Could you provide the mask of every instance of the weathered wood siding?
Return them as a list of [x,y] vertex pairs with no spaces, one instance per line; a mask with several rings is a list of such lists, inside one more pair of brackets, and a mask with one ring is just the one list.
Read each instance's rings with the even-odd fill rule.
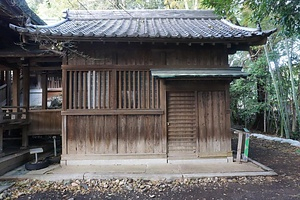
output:
[[196,92],[168,92],[167,99],[168,104],[167,109],[168,109],[167,113],[168,144],[168,155],[171,157],[182,157],[197,158],[197,118],[196,97]]
[[229,81],[169,81],[166,83],[167,97],[167,114],[168,152],[171,157],[183,158],[208,157],[216,156],[225,157],[231,152],[231,145],[230,122],[230,114],[228,94]]
[[28,135],[61,135],[62,128],[62,121],[61,110],[30,110],[29,113],[29,117],[30,123],[28,133]]
[[230,153],[230,142],[231,138],[230,133],[226,126],[226,113],[225,115],[226,109],[226,102],[225,91],[199,91],[198,94],[199,129],[199,157],[216,156],[226,156],[229,151]]
[[120,43],[115,44],[113,43],[82,43],[78,45],[78,52],[82,52],[82,56],[79,54],[70,55],[67,61],[68,65],[86,65],[109,66],[127,66],[126,68],[137,65],[140,66],[145,66],[146,68],[168,67],[166,66],[185,68],[221,68],[228,67],[228,58],[226,45],[206,45],[194,44],[190,46],[183,44],[148,44],[130,43],[132,44]]
[[89,155],[152,155],[187,156],[195,157],[216,156],[226,156],[230,149],[230,124],[228,112],[229,108],[228,91],[229,81],[165,80],[154,79],[151,75],[150,69],[167,68],[228,68],[227,45],[208,45],[194,44],[190,46],[185,44],[165,44],[115,43],[82,43],[78,45],[78,54],[70,54],[64,58],[63,73],[63,117],[64,121],[63,132],[63,154],[73,156],[75,160],[77,155],[82,155],[82,160]]
[[164,140],[161,130],[161,115],[90,115],[92,116],[84,115],[79,116],[67,116],[67,154],[130,154],[141,153],[139,154],[148,153],[165,153],[163,148]]

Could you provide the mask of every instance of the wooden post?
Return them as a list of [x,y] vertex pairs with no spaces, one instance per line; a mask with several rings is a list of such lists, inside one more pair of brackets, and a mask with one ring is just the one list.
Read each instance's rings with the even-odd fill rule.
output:
[[241,155],[242,145],[243,137],[243,133],[239,131],[238,134],[238,143],[237,152],[237,156],[236,160],[237,162],[241,162]]
[[47,88],[47,75],[44,71],[42,74],[41,85],[42,83],[42,109],[47,109],[47,91],[48,93]]
[[3,85],[4,83],[4,71],[0,71],[0,87],[2,83]]
[[67,89],[67,72],[64,68],[62,71],[62,93],[63,97],[62,108],[63,111],[67,110],[67,100],[68,102],[67,94],[68,96]]
[[117,79],[117,72],[118,71],[114,70],[112,72],[112,78],[110,80],[110,88],[112,92],[111,91],[111,96],[110,98],[114,100],[112,101],[113,102],[109,101],[110,103],[108,104],[112,104],[110,108],[110,105],[109,108],[116,109],[117,109],[117,98],[118,100],[117,87],[118,82]]
[[0,156],[2,154],[3,150],[3,133],[4,129],[3,131],[3,127],[4,126],[0,125]]
[[19,69],[15,69],[14,71],[13,69],[13,102],[13,106],[20,106],[20,71]]
[[161,146],[162,152],[165,152],[167,154],[167,135],[167,113],[166,96],[166,85],[165,80],[160,79],[160,100],[159,98],[160,103],[160,107],[164,112],[164,114],[162,116],[162,132],[163,136],[162,147]]
[[27,136],[28,129],[28,125],[24,125],[22,128],[22,144],[21,149],[27,149],[28,147],[28,134]]
[[7,106],[11,105],[11,71],[7,70],[6,73],[6,81],[7,85],[6,96],[6,104]]
[[68,116],[64,115],[62,117],[62,154],[65,155],[68,153],[67,148],[67,117]]
[[29,76],[29,68],[27,67],[23,67],[23,106],[25,106],[28,111],[29,107],[29,99],[30,91],[29,86],[30,88],[29,83],[30,85]]

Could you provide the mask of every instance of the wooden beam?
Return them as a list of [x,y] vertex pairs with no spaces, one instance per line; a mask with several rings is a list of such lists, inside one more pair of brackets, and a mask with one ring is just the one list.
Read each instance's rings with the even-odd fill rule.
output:
[[[62,69],[64,69],[72,71],[87,71],[87,70],[91,71],[96,70],[96,71],[100,69],[103,70],[109,70],[113,69],[120,70],[137,70],[141,71],[146,70],[144,71],[151,69],[173,69],[177,68],[184,69],[184,68],[189,69],[193,68],[194,69],[207,68],[211,68],[211,65],[205,64],[202,65],[189,65],[185,66],[181,65],[61,65]],[[218,66],[218,69],[226,69],[230,66],[227,64],[226,65],[222,65]]]
[[119,109],[115,110],[105,109],[80,109],[69,109],[71,110],[63,111],[61,113],[62,116],[68,115],[72,116],[89,115],[93,115],[97,116],[104,115],[163,115],[164,113],[164,111],[159,109],[140,110],[136,109]]
[[38,66],[30,67],[30,70],[41,71],[52,71],[61,70],[61,66],[59,65],[55,66],[57,65],[53,66],[49,66],[45,67]]
[[62,62],[62,58],[58,56],[54,56],[56,57],[43,57],[33,58],[32,57],[31,62],[36,63],[43,63],[47,62],[49,63],[58,62]]
[[25,57],[32,57],[36,58],[37,57],[54,57],[52,56],[60,57],[60,55],[56,55],[52,52],[48,50],[31,50],[31,52],[28,48],[29,51],[21,50],[21,48],[16,48],[14,49],[10,49],[9,51],[5,51],[1,50],[0,53],[0,57],[8,58],[13,57],[13,58],[20,57],[18,58]]

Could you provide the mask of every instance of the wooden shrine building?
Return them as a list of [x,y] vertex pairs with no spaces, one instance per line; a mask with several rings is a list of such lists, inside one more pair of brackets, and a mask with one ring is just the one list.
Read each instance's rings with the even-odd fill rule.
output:
[[64,20],[57,24],[48,26],[27,24],[25,26],[9,25],[12,29],[27,37],[27,39],[51,46],[60,47],[63,53],[62,77],[63,104],[61,113],[62,117],[62,143],[63,147],[61,165],[75,165],[106,164],[171,162],[175,160],[187,160],[220,159],[225,162],[232,161],[230,124],[229,85],[233,79],[247,76],[239,69],[230,67],[228,63],[228,55],[240,50],[248,50],[250,46],[264,44],[268,36],[274,32],[237,26],[215,15],[209,10],[105,10],[101,11],[68,11]]
[[[9,141],[14,140],[15,145],[21,143],[23,148],[28,148],[28,136],[37,135],[61,135],[61,109],[51,110],[47,110],[47,89],[51,88],[51,79],[61,77],[61,66],[62,60],[61,56],[49,49],[41,49],[41,44],[28,40],[26,35],[20,34],[9,27],[9,24],[14,24],[20,26],[26,26],[26,24],[45,25],[47,24],[37,16],[28,6],[25,0],[1,0],[0,3],[0,95],[0,156],[3,149],[3,140]],[[40,91],[40,98],[36,98],[36,94],[30,94],[33,89]],[[18,132],[15,136],[9,132],[16,129],[21,129],[21,136]],[[36,99],[40,101],[40,105],[36,106],[32,105],[32,101]],[[49,121],[44,119],[50,118]]]

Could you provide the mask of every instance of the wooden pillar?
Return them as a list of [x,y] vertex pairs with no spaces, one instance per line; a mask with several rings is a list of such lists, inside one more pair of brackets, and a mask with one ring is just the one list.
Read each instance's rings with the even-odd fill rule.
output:
[[[117,70],[113,70],[112,73],[112,79],[110,79],[111,83],[110,82],[110,87],[112,92],[111,93],[111,97],[109,98],[113,99],[113,101],[108,103],[111,104],[112,102],[112,109],[117,109],[117,83],[118,83],[117,76]],[[99,106],[100,108],[100,105]],[[110,108],[110,105],[109,106]]]
[[3,83],[4,85],[4,71],[0,71],[0,87]]
[[161,79],[159,80],[160,84],[160,100],[159,98],[160,103],[160,107],[164,112],[164,114],[162,116],[162,128],[163,140],[161,149],[163,153],[164,152],[167,153],[167,119],[167,113],[166,96],[166,84],[165,80]]
[[62,154],[65,155],[68,153],[67,148],[67,117],[68,116],[64,115],[62,117]]
[[7,86],[6,93],[6,104],[7,106],[11,105],[11,71],[7,70],[6,73],[6,82]]
[[67,76],[67,72],[64,68],[62,71],[62,98],[63,96],[62,105],[62,109],[63,111],[67,110],[67,104],[68,100],[67,95],[68,95],[67,90],[67,83],[68,81]]
[[[68,116],[64,115],[62,117],[62,154],[61,165],[67,165],[67,161],[63,159],[63,156],[67,154],[68,154],[67,147],[67,117]],[[62,110],[65,111],[67,110],[68,96],[67,97],[68,93],[67,88],[68,83],[67,70],[63,69],[62,70],[62,93],[63,97],[62,104]]]
[[[25,106],[26,112],[27,113],[29,109],[30,103],[29,104],[30,88],[30,81],[29,66],[25,65],[22,69],[23,73],[23,106]],[[21,149],[25,149],[28,148],[28,125],[24,125],[22,129],[22,144]],[[28,117],[28,114],[26,114],[26,117]]]
[[2,154],[3,150],[3,133],[4,129],[3,131],[3,127],[4,126],[0,125],[0,156]]
[[13,72],[13,86],[12,90],[13,96],[12,95],[13,99],[12,104],[14,106],[20,106],[20,70],[18,69],[14,69]]
[[41,80],[42,94],[42,109],[47,109],[47,74],[48,73],[44,72],[43,71]]
[[243,133],[242,132],[238,132],[238,141],[237,154],[236,161],[240,163],[241,161],[241,155],[242,147],[243,137]]
[[233,156],[231,148],[231,130],[230,132],[231,126],[231,122],[230,118],[231,114],[230,105],[230,94],[229,90],[230,86],[230,82],[227,82],[225,86],[225,101],[226,106],[225,111],[225,130],[223,130],[224,137],[226,138],[226,142],[225,144],[228,151],[227,153],[227,157],[229,160],[233,158]]
[[28,148],[28,133],[27,135],[28,131],[28,125],[24,125],[22,128],[22,144],[21,149],[25,149]]
[[29,71],[29,67],[23,67],[23,106],[25,106],[28,111],[29,107],[30,102],[29,104],[30,100],[29,102],[30,98],[29,100],[30,92],[30,84],[29,86],[30,82]]

